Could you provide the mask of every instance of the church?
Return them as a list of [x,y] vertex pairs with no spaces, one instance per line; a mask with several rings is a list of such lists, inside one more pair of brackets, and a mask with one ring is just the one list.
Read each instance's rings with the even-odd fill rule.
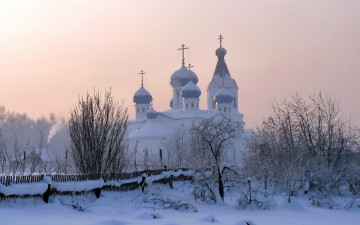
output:
[[[187,68],[185,65],[184,50],[188,48],[184,45],[178,50],[182,51],[182,66],[172,74],[170,78],[170,84],[173,90],[172,97],[170,101],[170,109],[162,112],[157,112],[152,106],[152,94],[146,89],[141,81],[141,87],[135,92],[133,99],[135,106],[136,119],[129,121],[129,133],[128,138],[130,146],[134,151],[135,165],[143,165],[145,160],[151,159],[159,162],[167,158],[173,149],[168,149],[167,141],[179,128],[189,132],[192,126],[205,119],[220,119],[224,117],[229,118],[233,121],[239,122],[244,127],[243,114],[239,112],[238,101],[238,87],[236,82],[231,76],[225,60],[226,50],[222,45],[223,36],[219,36],[220,47],[216,49],[215,54],[218,59],[215,70],[207,89],[207,109],[205,110],[199,108],[200,97],[202,92],[197,85],[198,81],[198,77],[191,69],[191,63]],[[240,137],[226,152],[226,161],[235,164],[239,162],[240,155],[244,145]],[[142,77],[145,72],[141,71]]]

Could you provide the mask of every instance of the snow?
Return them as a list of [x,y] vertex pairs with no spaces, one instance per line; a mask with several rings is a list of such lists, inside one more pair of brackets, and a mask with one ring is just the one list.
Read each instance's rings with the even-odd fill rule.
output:
[[[39,198],[5,200],[0,202],[0,211],[1,225],[125,225],[206,225],[210,224],[225,225],[336,225],[344,224],[351,225],[359,225],[360,215],[360,208],[354,208],[347,210],[332,210],[319,208],[311,206],[305,198],[298,198],[290,204],[286,203],[287,198],[279,196],[277,200],[278,205],[272,210],[238,210],[228,203],[220,204],[208,204],[201,202],[195,202],[191,194],[192,186],[189,182],[174,182],[174,189],[170,189],[167,185],[153,184],[143,193],[139,190],[120,192],[103,191],[100,198],[96,199],[93,194],[56,197],[50,195],[49,204],[45,203]],[[196,211],[177,210],[148,201],[154,197],[162,198],[170,202],[182,201],[192,205],[196,207]]]
[[169,128],[164,126],[160,123],[159,123],[155,120],[149,120],[144,127],[141,128],[132,133],[128,136],[129,139],[133,139],[152,138],[162,138],[167,136],[170,131]]
[[163,112],[159,112],[160,115],[163,115],[169,117],[173,119],[208,119],[220,114],[220,112],[216,110],[199,110],[201,109],[194,111],[185,111],[184,113],[183,109],[171,109]]
[[58,191],[63,192],[71,191],[72,192],[77,192],[94,190],[94,189],[103,187],[104,185],[104,180],[102,179],[98,179],[100,180],[95,180],[77,181],[57,182],[52,182],[52,188],[54,188]]
[[41,195],[47,191],[48,185],[47,183],[41,183],[43,182],[39,183],[28,183],[12,184],[8,186],[5,186],[0,184],[0,193],[4,194],[6,196],[15,195],[19,196],[32,195]]

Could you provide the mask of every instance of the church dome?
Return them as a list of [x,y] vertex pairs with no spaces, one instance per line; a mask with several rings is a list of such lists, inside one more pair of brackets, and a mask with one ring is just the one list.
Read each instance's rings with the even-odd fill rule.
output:
[[192,98],[199,98],[200,94],[201,96],[201,91],[199,87],[197,86],[190,80],[182,89],[182,95],[185,99]]
[[146,113],[147,120],[148,119],[156,119],[158,114],[157,114],[156,110],[155,110],[152,108],[150,108]]
[[136,91],[133,98],[133,102],[137,104],[150,104],[151,100],[152,102],[152,97],[150,93],[142,86],[141,86],[139,90]]
[[231,104],[232,100],[233,100],[233,96],[226,90],[227,89],[223,87],[223,88],[220,89],[215,95],[215,101],[219,104]]
[[197,75],[193,72],[189,70],[183,65],[182,66],[179,70],[176,71],[172,74],[170,84],[174,87],[184,86],[190,81],[190,77],[191,77],[194,84],[196,84],[198,83],[198,79]]
[[225,48],[221,47],[220,46],[217,50],[216,48],[216,56],[220,57],[224,57],[225,56],[227,52]]

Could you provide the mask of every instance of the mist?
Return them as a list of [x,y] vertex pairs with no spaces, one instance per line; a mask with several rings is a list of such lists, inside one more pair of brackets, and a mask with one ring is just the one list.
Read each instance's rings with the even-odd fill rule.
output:
[[15,143],[21,147],[26,147],[31,150],[35,150],[41,147],[55,158],[64,158],[66,149],[70,140],[69,137],[66,122],[64,118],[60,116],[56,116],[50,113],[48,117],[42,116],[36,119],[31,118],[25,113],[20,113],[8,110],[7,110],[5,106],[0,106],[0,134],[5,140],[11,152],[13,149]]

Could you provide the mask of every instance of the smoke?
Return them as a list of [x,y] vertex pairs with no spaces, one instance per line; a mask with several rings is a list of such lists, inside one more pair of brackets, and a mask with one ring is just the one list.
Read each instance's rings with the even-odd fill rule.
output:
[[51,143],[50,142],[57,133],[62,130],[65,126],[65,122],[64,118],[60,118],[58,119],[57,119],[55,124],[51,126],[47,139],[47,144]]

